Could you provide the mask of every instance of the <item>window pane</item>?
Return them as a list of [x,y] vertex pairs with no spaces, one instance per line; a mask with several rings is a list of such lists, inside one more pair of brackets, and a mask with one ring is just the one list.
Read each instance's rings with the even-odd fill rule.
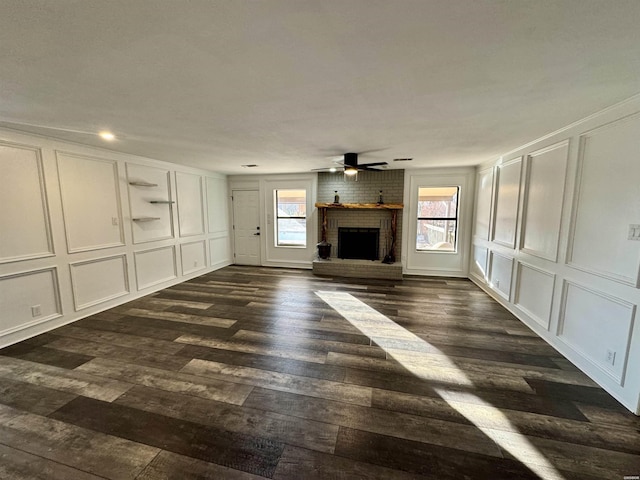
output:
[[456,232],[457,222],[454,220],[418,220],[417,229],[417,233],[416,250],[456,251]]
[[306,219],[277,218],[277,244],[280,246],[306,246]]
[[458,187],[420,187],[418,194],[418,217],[439,218],[457,218]]
[[287,217],[306,217],[306,190],[276,190],[277,216],[278,218]]

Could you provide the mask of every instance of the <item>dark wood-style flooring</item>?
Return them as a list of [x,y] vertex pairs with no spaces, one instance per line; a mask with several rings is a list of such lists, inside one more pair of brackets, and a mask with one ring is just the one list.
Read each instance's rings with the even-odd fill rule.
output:
[[372,479],[511,479],[621,480],[624,475],[640,475],[640,421],[515,318],[467,280],[424,278],[397,282],[313,277],[309,271],[245,267],[228,267],[0,350],[0,478],[7,479]]

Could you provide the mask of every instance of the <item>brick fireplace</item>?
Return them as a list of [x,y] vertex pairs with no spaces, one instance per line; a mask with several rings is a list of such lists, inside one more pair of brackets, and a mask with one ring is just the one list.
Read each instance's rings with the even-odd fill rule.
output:
[[[398,279],[402,278],[401,251],[402,225],[401,212],[404,187],[404,170],[386,170],[378,172],[363,171],[358,173],[358,182],[349,179],[345,181],[341,173],[320,173],[318,177],[318,197],[320,242],[323,231],[326,241],[332,244],[330,257],[325,260],[319,258],[313,261],[313,272],[320,275],[345,276],[367,278],[379,278]],[[339,236],[341,229],[353,229],[366,231],[377,230],[378,252],[371,255],[375,260],[356,258],[338,258],[340,247],[340,240]],[[397,262],[390,264],[381,263],[383,259],[393,251]],[[342,205],[333,205],[335,192],[337,191]],[[382,190],[383,205],[377,205],[380,190]],[[395,230],[395,243],[392,239]]]

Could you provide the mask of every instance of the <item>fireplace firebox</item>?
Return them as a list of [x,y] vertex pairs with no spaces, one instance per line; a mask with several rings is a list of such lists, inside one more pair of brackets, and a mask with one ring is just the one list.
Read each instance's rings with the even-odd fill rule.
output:
[[341,227],[338,228],[338,258],[347,259],[354,259],[379,260],[379,228]]

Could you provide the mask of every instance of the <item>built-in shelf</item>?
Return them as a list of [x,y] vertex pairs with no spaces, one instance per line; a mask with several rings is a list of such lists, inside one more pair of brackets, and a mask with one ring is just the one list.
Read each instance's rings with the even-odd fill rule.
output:
[[131,221],[138,222],[147,222],[159,220],[162,219],[159,217],[136,217],[131,219],[133,220]]
[[131,181],[130,180],[129,185],[135,186],[146,187],[154,187],[158,186],[158,184],[142,181]]
[[175,203],[175,201],[165,200],[153,200],[148,203],[155,204],[171,204]]
[[389,204],[367,203],[316,203],[315,206],[317,208],[340,209],[367,209],[390,210],[398,210],[403,209],[403,204]]

